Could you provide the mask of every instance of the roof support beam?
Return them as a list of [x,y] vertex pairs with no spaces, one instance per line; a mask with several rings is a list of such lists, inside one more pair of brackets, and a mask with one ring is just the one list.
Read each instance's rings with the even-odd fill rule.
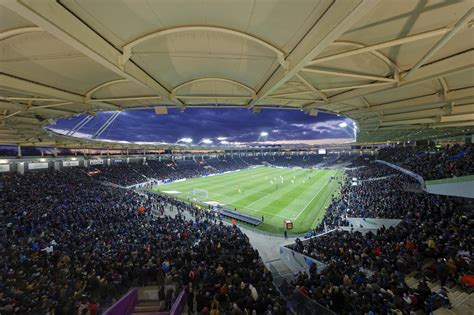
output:
[[469,120],[471,121],[455,122],[447,123],[443,123],[433,124],[429,126],[432,128],[438,128],[457,127],[465,127],[474,126],[474,120]]
[[133,53],[132,49],[144,42],[164,36],[185,32],[194,32],[198,31],[216,32],[236,36],[240,38],[254,42],[270,50],[276,54],[277,59],[281,66],[285,68],[288,66],[285,60],[285,55],[283,51],[269,43],[261,39],[250,34],[244,33],[239,31],[221,27],[196,25],[194,26],[186,26],[178,27],[162,30],[143,36],[132,41],[123,46],[123,54],[120,59],[120,62],[122,66],[130,59]]
[[437,108],[439,109],[433,109],[414,111],[407,112],[398,114],[386,115],[383,116],[383,122],[395,121],[400,120],[406,120],[411,119],[428,117],[439,116],[443,115],[447,113],[446,109]]
[[[451,91],[448,95],[448,99],[441,98],[439,94],[426,95],[414,98],[381,104],[374,104],[370,105],[368,113],[366,109],[353,109],[345,113],[351,115],[370,115],[370,113],[380,113],[389,112],[392,114],[398,114],[412,112],[418,110],[424,110],[444,107],[448,107],[448,105],[458,102],[473,99],[474,91],[474,87],[467,88]],[[451,107],[453,111],[463,105],[456,105]]]
[[44,30],[39,27],[33,26],[29,27],[25,27],[13,29],[6,31],[0,33],[0,40],[2,40],[19,35],[32,32],[37,32],[42,31]]
[[347,72],[330,70],[321,69],[309,68],[303,68],[302,71],[306,72],[326,75],[333,76],[337,76],[353,78],[360,79],[376,81],[392,82],[395,83],[398,81],[396,79],[377,76],[368,75],[364,74]]
[[331,88],[322,89],[319,91],[326,93],[330,92],[334,92],[344,90],[360,89],[365,88],[369,88],[385,86],[392,85],[395,83],[387,82],[382,82],[380,83],[375,83],[359,85],[346,86]]
[[443,46],[460,30],[469,22],[474,15],[474,8],[471,8],[448,32],[444,34],[444,35],[425,55],[411,68],[409,72],[404,74],[401,78],[405,80],[411,76],[424,64]]
[[247,100],[252,98],[252,96],[245,96],[227,95],[176,95],[177,98],[184,99],[245,99]]
[[184,82],[178,85],[172,89],[172,96],[176,95],[176,92],[184,87],[198,83],[205,82],[221,82],[230,84],[238,87],[248,91],[250,94],[249,98],[255,98],[256,94],[254,90],[250,87],[242,83],[235,80],[228,79],[219,77],[203,77],[205,78],[200,78]]
[[126,79],[117,79],[119,80],[114,80],[106,82],[103,83],[91,89],[87,92],[86,93],[85,98],[85,102],[88,103],[91,99],[93,94],[98,91],[108,86],[113,85],[119,83],[128,82],[128,80]]
[[[398,65],[389,58],[383,54],[376,50],[371,50],[373,51],[368,52],[373,55],[385,63],[393,70],[394,74],[395,75],[401,71]],[[352,46],[358,48],[363,48],[368,47],[359,43],[343,41],[336,41],[331,44],[331,46]],[[313,65],[313,61],[308,64]],[[315,62],[314,62],[315,65],[317,63]]]
[[47,86],[36,83],[24,80],[4,74],[0,74],[0,87],[10,90],[28,94],[39,95],[44,96],[51,99],[58,100],[63,100],[80,103],[84,103],[84,98],[80,95],[64,91]]
[[61,101],[60,99],[50,98],[44,98],[26,97],[0,97],[0,100],[4,100],[11,101],[9,100],[16,101],[29,101],[33,102],[40,101]]
[[296,77],[303,83],[315,94],[321,98],[327,103],[329,102],[329,101],[326,95],[316,88],[299,74],[296,74]]
[[299,95],[304,94],[311,94],[314,92],[310,91],[301,91],[299,92],[293,92],[278,94],[273,94],[268,96],[268,98],[275,98],[291,96]]
[[171,92],[159,82],[150,76],[139,67],[133,63],[128,63],[123,70],[118,63],[121,52],[107,42],[67,10],[57,1],[35,1],[26,3],[13,0],[1,0],[2,5],[24,18],[33,23],[62,41],[121,77],[127,79],[148,89],[156,94],[167,98],[176,104],[183,105],[183,103],[177,99],[172,97]]
[[324,14],[306,34],[305,36],[286,58],[289,64],[288,70],[281,67],[271,75],[257,93],[257,98],[248,105],[252,106],[276,90],[293,77],[314,58],[321,53],[334,41],[349,29],[356,22],[365,15],[380,2],[376,0],[368,1],[356,1],[347,0],[343,1],[333,1],[329,6]]
[[161,96],[131,96],[129,97],[122,97],[108,98],[104,98],[92,99],[88,102],[106,102],[125,101],[135,101],[148,100],[152,100],[161,99]]
[[117,111],[112,114],[100,128],[96,131],[92,137],[92,139],[97,139],[115,120],[120,114],[121,112],[119,111]]
[[439,122],[441,120],[438,118],[420,118],[418,119],[412,119],[408,120],[406,119],[397,121],[383,122],[380,125],[381,127],[388,126],[404,125],[423,124],[427,124]]
[[95,117],[93,116],[87,115],[89,116],[86,116],[74,126],[65,134],[68,136],[72,136],[82,128],[90,121]]
[[[36,83],[24,80],[4,74],[0,74],[0,87],[10,90],[28,94],[44,96],[43,100],[48,99],[53,99],[57,101],[85,104],[85,98],[81,95],[76,94]],[[99,101],[94,103],[95,108],[91,108],[91,110],[116,110],[121,107],[116,105]],[[32,98],[30,101],[36,99]],[[68,105],[67,103],[62,105]]]
[[308,65],[312,65],[335,60],[348,57],[355,55],[372,52],[378,50],[400,45],[429,38],[442,35],[450,31],[451,28],[447,27],[442,28],[417,34],[411,35],[406,37],[384,42],[360,48],[351,50],[344,52],[316,59],[308,63]]
[[441,60],[422,67],[417,72],[411,79],[401,81],[398,86],[392,86],[378,87],[363,89],[353,90],[339,94],[330,98],[331,102],[335,103],[336,102],[348,100],[359,97],[384,91],[394,90],[400,87],[415,85],[427,81],[474,69],[474,50],[471,50],[461,53],[450,58],[443,59]]
[[[263,101],[267,100],[267,99],[271,100],[290,101],[300,101],[316,103],[326,103],[325,101],[318,99],[310,99],[291,97],[287,97],[289,98],[283,97],[277,97],[269,96],[271,97],[266,97]],[[313,93],[312,91],[311,93]]]
[[442,105],[448,102],[453,102],[472,99],[474,98],[474,87],[471,87],[452,91],[448,94],[448,98],[444,99],[437,94],[427,95],[409,99],[393,102],[382,104],[375,104],[371,105],[370,110],[375,112],[380,111],[384,111],[396,109],[403,111],[404,107],[408,111],[415,109],[421,106],[428,105],[433,105],[438,104]]
[[438,79],[439,82],[443,90],[443,95],[444,99],[447,99],[449,91],[449,90],[446,80],[442,77]]

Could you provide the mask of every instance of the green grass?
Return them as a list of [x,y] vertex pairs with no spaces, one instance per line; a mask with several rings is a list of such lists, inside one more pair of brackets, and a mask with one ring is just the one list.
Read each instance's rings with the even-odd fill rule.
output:
[[[339,186],[336,180],[329,181],[332,174],[338,177],[342,176],[342,172],[338,170],[317,170],[260,167],[207,177],[189,179],[185,181],[156,186],[152,189],[165,193],[169,191],[176,191],[180,192],[173,195],[183,200],[193,201],[194,197],[192,193],[194,189],[206,190],[208,194],[207,201],[214,201],[224,204],[226,208],[237,209],[238,211],[259,217],[263,215],[265,220],[258,228],[265,231],[275,233],[282,233],[284,229],[283,221],[288,218],[294,222],[294,228],[291,232],[295,234],[305,232],[315,227],[322,219],[333,194],[338,192]],[[280,176],[284,177],[282,183]]]

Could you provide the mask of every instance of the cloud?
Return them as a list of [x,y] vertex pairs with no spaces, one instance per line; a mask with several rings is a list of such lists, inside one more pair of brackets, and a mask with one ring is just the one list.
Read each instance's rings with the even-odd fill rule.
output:
[[[264,110],[258,114],[246,109],[186,109],[183,113],[171,108],[167,115],[155,115],[153,110],[142,110],[124,111],[117,118],[102,134],[100,138],[115,141],[141,142],[152,143],[187,143],[179,140],[185,138],[196,139],[196,144],[204,139],[212,139],[215,145],[224,140],[229,144],[257,142],[262,131],[269,131],[267,141],[291,141],[345,138],[354,136],[350,127],[342,128],[338,126],[343,121],[353,126],[352,120],[343,117],[339,117],[333,114],[321,113],[316,117],[307,115],[299,111],[273,110]],[[98,113],[98,114],[77,132],[75,136],[89,138],[105,123],[112,113],[108,112]],[[59,119],[55,126],[49,126],[54,130],[65,134],[84,119],[85,115],[79,115],[70,119]]]
[[339,126],[343,122],[347,124],[348,127],[344,127],[346,128],[354,126],[353,125],[352,120],[345,118],[347,119],[336,119],[332,120],[324,121],[308,124],[292,124],[293,126],[319,133],[329,133],[342,130],[343,128]]

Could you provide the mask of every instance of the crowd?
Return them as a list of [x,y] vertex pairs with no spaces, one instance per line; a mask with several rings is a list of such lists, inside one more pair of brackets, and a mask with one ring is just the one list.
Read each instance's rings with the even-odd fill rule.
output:
[[[178,290],[164,294],[167,306],[185,285],[189,293],[188,308],[202,313],[257,314],[286,314],[286,306],[272,284],[272,276],[265,268],[256,250],[252,248],[246,236],[237,227],[224,225],[208,213],[168,197],[136,192],[102,184],[110,182],[125,186],[153,179],[179,179],[244,168],[264,162],[280,166],[309,166],[325,162],[320,155],[268,156],[165,161],[149,160],[144,164],[119,164],[111,167],[95,166],[87,170],[74,168],[52,171],[31,172],[24,175],[6,174],[0,177],[1,246],[0,251],[0,314],[99,314],[131,287],[175,283]],[[415,290],[405,284],[405,276],[414,269],[427,278],[440,280],[441,286],[464,275],[472,275],[473,213],[463,200],[406,190],[416,184],[414,180],[368,158],[361,157],[354,160],[341,183],[341,192],[333,196],[322,223],[315,232],[347,225],[346,217],[374,217],[403,219],[399,225],[364,234],[350,231],[336,231],[292,245],[294,249],[328,264],[322,272],[313,264],[308,274],[300,273],[283,290],[296,290],[338,313],[367,314],[390,314],[396,310],[405,313],[426,308],[432,292],[423,280]],[[453,164],[449,174],[466,174],[472,170],[472,147],[456,147],[439,153],[446,166],[455,153],[471,166]],[[386,149],[379,154],[391,162],[401,159],[408,165],[414,160],[403,153],[390,155]],[[164,206],[178,210],[174,218],[163,213]],[[422,174],[429,177],[447,173],[445,168]],[[184,211],[192,212],[195,220],[187,220],[179,214]],[[428,164],[414,171],[423,173]]]
[[[425,281],[421,281],[418,288],[412,289],[405,284],[405,277],[409,272],[416,271],[427,279],[438,280],[443,287],[450,281],[457,283],[459,278],[473,275],[474,265],[471,260],[472,254],[474,216],[472,207],[463,199],[403,190],[404,185],[412,180],[404,174],[382,179],[365,176],[388,176],[383,167],[368,164],[353,170],[343,185],[340,196],[335,196],[318,231],[323,232],[321,227],[332,228],[346,225],[345,216],[399,218],[403,221],[395,227],[387,228],[383,227],[375,233],[369,232],[365,234],[351,231],[334,231],[324,235],[304,241],[297,241],[292,247],[296,250],[327,264],[323,272],[298,275],[292,283],[301,292],[337,313],[368,314],[390,314],[396,312],[407,314],[411,311],[421,310],[426,312],[430,308],[440,306],[432,298],[432,293]],[[352,185],[352,176],[366,178],[359,185]],[[446,293],[443,288],[441,293],[435,295],[438,299]]]
[[463,145],[449,145],[445,147],[428,147],[424,148],[412,146],[406,147],[384,148],[379,151],[378,158],[385,161],[395,163],[420,175],[426,180],[438,179],[470,175],[474,175],[474,146],[471,144]]
[[260,156],[242,157],[247,164],[258,164],[267,163],[271,165],[285,167],[307,167],[314,166],[324,161],[324,155],[314,154],[299,154],[289,155],[285,154],[283,155],[277,154],[279,155],[268,155]]
[[[211,310],[236,314],[255,311],[259,314],[285,314],[285,305],[273,287],[271,274],[266,270],[256,250],[252,248],[246,236],[236,227],[224,225],[206,215],[201,215],[195,220],[187,220],[179,214],[175,218],[165,215],[151,215],[170,203],[180,213],[190,207],[177,201],[151,194],[138,193],[120,188],[102,185],[79,170],[73,168],[54,172],[48,171],[32,172],[24,175],[8,174],[1,177],[3,188],[0,198],[2,237],[0,251],[0,314],[98,314],[130,288],[135,286],[158,285],[171,282],[179,284],[176,291],[166,295],[170,299],[177,295],[179,287],[187,285],[191,296],[189,307],[209,314]],[[191,305],[195,299],[197,306]]]
[[109,166],[102,165],[98,166],[92,166],[89,172],[96,180],[108,182],[123,186],[129,186],[153,180],[176,180],[182,178],[189,178],[202,176],[217,173],[247,168],[252,165],[259,165],[265,163],[272,165],[285,167],[292,166],[307,167],[315,165],[323,161],[323,155],[309,154],[311,155],[272,155],[221,157],[217,157],[210,159],[199,158],[184,160],[156,160],[148,159],[145,164],[141,161],[138,163],[120,163]]
[[406,188],[415,188],[419,186],[417,181],[411,177],[403,174],[389,167],[371,160],[357,159],[352,162],[351,168],[346,169],[344,178],[340,183],[340,191],[334,196],[327,208],[325,216],[320,225],[310,234],[314,235],[335,227],[347,225],[345,218],[350,217],[373,218],[391,218],[395,219],[404,217],[406,213],[426,203],[427,194],[415,194]]

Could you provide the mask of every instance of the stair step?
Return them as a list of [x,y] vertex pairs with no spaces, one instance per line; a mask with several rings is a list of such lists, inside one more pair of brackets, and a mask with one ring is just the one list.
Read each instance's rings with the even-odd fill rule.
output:
[[143,306],[138,305],[134,307],[134,312],[148,312],[159,311],[159,309],[160,309],[158,305],[141,305]]
[[159,302],[158,300],[138,300],[138,301],[137,305],[144,306],[148,305],[151,306],[156,306],[160,303]]
[[462,292],[459,294],[451,300],[451,297],[450,300],[453,307],[454,307],[462,303],[462,302],[470,295],[464,292]]

